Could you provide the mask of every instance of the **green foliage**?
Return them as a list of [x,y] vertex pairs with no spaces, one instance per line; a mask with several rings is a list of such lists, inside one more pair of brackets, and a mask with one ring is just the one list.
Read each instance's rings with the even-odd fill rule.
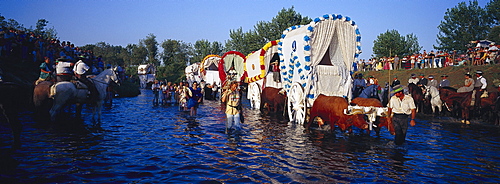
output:
[[434,46],[435,49],[446,51],[451,51],[456,50],[460,53],[465,52],[468,48],[467,44],[473,40],[478,40],[486,38],[492,21],[487,15],[486,10],[480,7],[477,1],[472,1],[467,4],[463,1],[453,8],[447,10],[443,20],[438,27],[439,31],[437,38],[438,46]]
[[277,13],[279,14],[269,22],[264,21],[260,21],[254,26],[254,30],[250,30],[244,33],[241,27],[235,30],[230,30],[230,40],[227,41],[225,47],[229,50],[233,50],[238,51],[244,54],[248,54],[259,49],[263,47],[267,42],[279,39],[283,31],[292,26],[297,25],[303,25],[311,22],[312,19],[305,17],[296,12],[293,7],[287,9],[283,8],[282,10]]
[[490,18],[494,21],[496,25],[499,25],[500,23],[500,0],[491,0],[486,6],[487,13]]
[[499,41],[500,43],[500,26],[496,26],[492,28],[489,33],[487,38],[489,39],[487,40],[493,41],[498,43]]
[[[166,79],[168,81],[179,82],[184,76],[184,70],[191,57],[192,49],[191,45],[182,41],[178,40],[168,39],[162,42],[161,46],[164,50],[162,56],[163,66],[157,67],[157,71],[156,75],[158,79],[162,80]],[[193,62],[198,62],[197,60]]]
[[126,48],[126,54],[128,57],[124,59],[126,65],[134,65],[145,64],[146,62],[148,52],[147,51],[146,47],[142,44],[128,44]]
[[197,62],[201,61],[204,57],[211,54],[222,55],[224,49],[221,43],[216,41],[212,42],[210,42],[207,40],[201,39],[203,40],[197,40],[194,45],[193,59],[192,57],[191,61],[193,62]]
[[396,55],[402,56],[405,55],[409,55],[418,52],[422,49],[418,42],[418,38],[413,33],[405,36],[400,35],[400,33],[396,30],[387,30],[386,32],[379,35],[375,41],[374,39],[373,53],[378,57],[388,57]]
[[103,42],[99,42],[94,45],[90,44],[80,47],[85,50],[92,50],[95,56],[101,56],[105,64],[110,64],[114,66],[119,65],[124,65],[125,58],[127,57],[126,50],[121,46],[113,46],[107,43]]
[[160,61],[157,59],[158,53],[158,42],[156,41],[156,37],[154,34],[150,33],[146,38],[146,39],[140,41],[145,47],[147,51],[147,63],[152,63],[158,66],[160,65]]

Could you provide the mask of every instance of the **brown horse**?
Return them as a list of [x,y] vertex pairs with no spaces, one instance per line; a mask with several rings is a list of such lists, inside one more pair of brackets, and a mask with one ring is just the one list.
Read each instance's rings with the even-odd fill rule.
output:
[[45,115],[47,119],[48,117],[48,113],[50,109],[52,104],[51,105],[52,100],[50,97],[50,88],[54,83],[50,81],[43,81],[34,87],[33,96],[33,103],[35,107],[35,114],[36,118],[43,118]]
[[460,112],[461,117],[463,122],[470,123],[470,110],[474,109],[478,116],[483,116],[487,118],[486,120],[490,120],[492,116],[487,115],[495,108],[495,102],[498,95],[497,93],[489,93],[489,96],[486,98],[481,98],[480,106],[476,107],[471,105],[472,97],[472,92],[458,93],[452,89],[448,88],[439,88],[440,96],[443,101],[445,105],[452,114]]
[[424,104],[424,94],[421,88],[416,85],[412,83],[411,83],[409,84],[408,85],[408,91],[411,96],[414,100],[414,102],[417,108],[417,112],[419,112],[423,110]]

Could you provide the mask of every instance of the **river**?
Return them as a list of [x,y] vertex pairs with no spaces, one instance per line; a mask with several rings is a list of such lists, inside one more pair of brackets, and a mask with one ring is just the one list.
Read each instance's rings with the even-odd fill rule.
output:
[[[485,183],[500,183],[500,128],[477,123],[467,126],[456,122],[442,121],[439,117],[429,120],[417,119],[417,125],[409,128],[407,142],[401,146],[394,145],[392,136],[384,127],[380,137],[366,135],[357,130],[349,135],[337,130],[333,133],[318,131],[304,131],[303,126],[293,124],[271,115],[263,115],[258,111],[248,109],[249,105],[245,100],[245,121],[241,134],[224,134],[225,115],[219,102],[205,100],[196,117],[190,117],[188,112],[180,112],[175,106],[165,107],[152,105],[152,91],[143,89],[141,96],[127,98],[115,98],[112,106],[103,110],[103,122],[100,129],[92,126],[88,117],[90,110],[84,110],[84,124],[62,129],[47,128],[33,121],[30,112],[24,112],[21,118],[23,122],[22,147],[13,153],[12,157],[19,162],[18,166],[0,174],[0,183],[215,183]],[[2,125],[2,150],[5,150],[8,130]]]

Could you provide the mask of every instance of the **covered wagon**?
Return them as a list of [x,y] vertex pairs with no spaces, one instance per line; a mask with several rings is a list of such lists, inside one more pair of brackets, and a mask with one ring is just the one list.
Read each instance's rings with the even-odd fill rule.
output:
[[228,84],[233,81],[242,82],[244,79],[244,73],[245,73],[244,69],[245,55],[239,52],[235,51],[229,51],[222,56],[220,61],[218,65],[219,77],[222,84],[222,86],[226,86]]
[[221,56],[217,55],[208,55],[201,61],[200,68],[200,72],[202,79],[203,80],[208,84],[216,85],[219,86],[221,85],[221,81],[219,77],[218,65],[221,59]]
[[307,108],[312,106],[316,98],[321,94],[328,96],[333,96],[351,98],[351,92],[352,80],[350,74],[353,70],[352,66],[361,51],[360,42],[361,38],[360,33],[355,22],[348,17],[332,14],[328,14],[317,18],[307,25],[297,26],[293,26],[284,31],[282,36],[281,43],[279,46],[280,68],[283,86],[287,93],[287,108],[290,121],[300,123],[305,123],[307,112]]
[[193,82],[201,83],[202,76],[200,74],[200,62],[196,62],[196,63],[190,65],[185,68],[185,74],[187,82],[188,82],[191,86]]
[[[278,46],[279,40],[268,42],[263,48],[262,48],[248,55],[245,62],[244,68],[247,74],[245,78],[245,82],[248,83],[248,90],[247,97],[250,101],[251,107],[256,109],[260,108],[261,94],[262,90],[266,87],[281,88],[281,83],[279,67],[278,68],[279,63]],[[273,71],[274,65],[277,70]]]
[[156,78],[155,76],[156,70],[155,66],[152,64],[144,64],[138,66],[138,74],[140,81],[140,87],[142,88],[146,88],[148,83],[153,83]]

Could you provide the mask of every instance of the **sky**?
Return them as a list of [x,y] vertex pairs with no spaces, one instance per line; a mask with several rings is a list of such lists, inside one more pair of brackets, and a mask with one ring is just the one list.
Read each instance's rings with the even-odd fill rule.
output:
[[[155,35],[158,43],[168,39],[179,40],[193,44],[198,40],[218,41],[224,44],[229,38],[229,32],[241,27],[244,31],[253,30],[255,25],[260,21],[271,21],[283,8],[287,9],[293,7],[296,12],[313,19],[326,14],[339,14],[350,17],[357,24],[361,34],[362,53],[359,59],[368,59],[372,54],[373,41],[381,34],[389,30],[396,30],[402,35],[415,34],[424,50],[433,50],[439,32],[438,27],[448,9],[455,7],[460,2],[470,2],[462,0],[321,0],[220,0],[0,0],[0,14],[8,19],[14,19],[28,28],[34,27],[39,19],[45,19],[49,21],[48,28],[53,28],[57,31],[57,35],[61,41],[69,41],[78,46],[100,42],[105,42],[111,45],[121,45],[136,44],[151,33]],[[480,6],[484,7],[490,0],[478,0]]]

